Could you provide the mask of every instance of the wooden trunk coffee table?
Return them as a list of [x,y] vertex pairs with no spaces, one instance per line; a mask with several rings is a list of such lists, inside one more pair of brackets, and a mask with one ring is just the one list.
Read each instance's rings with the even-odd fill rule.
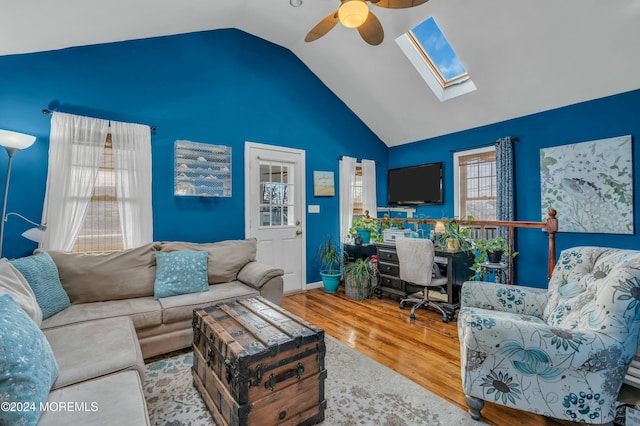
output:
[[324,331],[260,297],[256,297],[194,310],[193,374],[194,384],[202,396],[215,421],[220,425],[310,425],[323,421],[326,404],[324,396],[324,382],[327,375],[324,364],[325,351]]

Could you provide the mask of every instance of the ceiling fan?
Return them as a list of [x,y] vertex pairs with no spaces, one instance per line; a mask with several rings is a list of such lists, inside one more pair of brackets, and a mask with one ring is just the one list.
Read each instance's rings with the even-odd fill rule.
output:
[[305,42],[311,42],[320,38],[329,32],[339,21],[345,26],[349,28],[357,28],[364,41],[371,45],[378,45],[384,40],[384,34],[382,26],[379,20],[373,13],[369,11],[368,2],[380,7],[394,9],[414,7],[427,2],[429,0],[340,0],[341,4],[337,10],[326,17],[321,21],[309,32],[305,38]]

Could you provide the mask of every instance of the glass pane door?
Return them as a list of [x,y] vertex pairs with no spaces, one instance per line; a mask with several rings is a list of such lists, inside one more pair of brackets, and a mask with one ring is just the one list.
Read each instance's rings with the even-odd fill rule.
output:
[[295,189],[293,175],[294,169],[292,164],[274,161],[260,160],[260,225],[263,227],[287,226],[294,225],[294,201]]

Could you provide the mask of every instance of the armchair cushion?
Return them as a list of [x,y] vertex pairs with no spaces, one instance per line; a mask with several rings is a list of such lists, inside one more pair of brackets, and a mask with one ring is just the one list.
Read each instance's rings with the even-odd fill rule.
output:
[[461,306],[477,307],[487,310],[499,310],[516,314],[529,315],[541,318],[548,301],[547,290],[534,288],[522,287],[504,284],[480,282],[476,281],[468,281],[463,284],[461,292]]
[[606,329],[617,328],[639,317],[640,309],[639,279],[640,261],[639,252],[629,250],[607,249],[599,247],[583,247],[563,251],[549,284],[549,303],[545,309],[544,318],[549,324],[569,329],[587,329],[607,333]]
[[[512,362],[515,368],[528,373],[536,371],[540,374],[544,370],[553,369],[558,376],[565,368],[578,369],[585,368],[594,371],[601,370],[620,361],[623,355],[621,344],[611,337],[604,334],[588,330],[574,331],[548,325],[539,317],[496,311],[466,308],[459,315],[459,320],[466,330],[461,338],[464,345],[471,350],[485,352],[494,352]],[[545,377],[549,379],[552,372],[546,370]]]

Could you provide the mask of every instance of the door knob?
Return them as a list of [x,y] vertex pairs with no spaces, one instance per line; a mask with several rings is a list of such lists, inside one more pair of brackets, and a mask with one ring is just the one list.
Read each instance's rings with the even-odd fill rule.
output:
[[301,235],[302,233],[302,231],[300,230],[296,230],[296,235]]

